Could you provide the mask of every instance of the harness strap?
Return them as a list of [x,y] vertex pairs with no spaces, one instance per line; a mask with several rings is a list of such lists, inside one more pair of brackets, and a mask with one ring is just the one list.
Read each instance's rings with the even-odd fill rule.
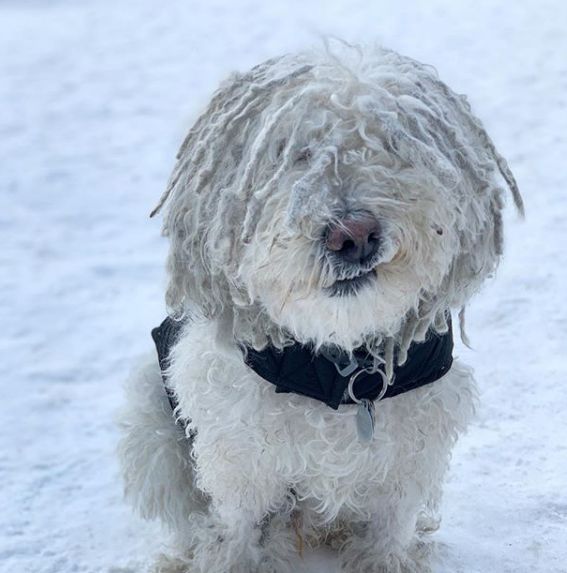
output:
[[177,341],[179,337],[183,324],[181,321],[176,321],[169,317],[163,321],[159,327],[152,329],[151,334],[156,348],[163,381],[166,394],[173,412],[177,408],[178,404],[174,391],[168,386],[167,379],[167,370],[170,366],[169,355],[171,350]]

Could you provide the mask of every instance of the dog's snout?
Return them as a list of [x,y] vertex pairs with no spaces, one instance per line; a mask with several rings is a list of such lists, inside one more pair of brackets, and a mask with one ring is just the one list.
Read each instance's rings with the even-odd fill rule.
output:
[[326,246],[328,250],[332,251],[334,255],[350,263],[354,263],[363,264],[371,259],[379,249],[381,240],[380,238],[381,232],[380,224],[372,214],[355,214],[346,217],[329,226],[326,235]]

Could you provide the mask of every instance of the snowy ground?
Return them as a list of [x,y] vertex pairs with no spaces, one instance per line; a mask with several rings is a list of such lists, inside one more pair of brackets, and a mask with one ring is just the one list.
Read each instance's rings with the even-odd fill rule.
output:
[[[443,527],[437,535],[444,559],[436,573],[554,573],[567,571],[567,326],[567,134],[567,3],[540,0],[517,2],[415,0],[411,2],[213,0],[209,2],[109,0],[0,0],[0,305],[2,386],[0,404],[0,570],[12,573],[141,572],[160,542],[154,527],[138,521],[123,503],[113,450],[117,435],[111,418],[121,399],[120,384],[138,353],[150,348],[149,330],[162,319],[164,241],[159,236],[159,223],[146,217],[162,190],[178,144],[194,113],[228,70],[245,68],[269,56],[317,41],[317,33],[334,33],[351,40],[375,39],[435,66],[456,91],[467,93],[519,180],[527,203],[528,219],[524,224],[509,216],[506,257],[497,278],[469,309],[469,331],[476,351],[458,350],[475,367],[484,398],[478,421],[456,451],[446,492]],[[311,573],[335,570],[316,555],[309,564]]]

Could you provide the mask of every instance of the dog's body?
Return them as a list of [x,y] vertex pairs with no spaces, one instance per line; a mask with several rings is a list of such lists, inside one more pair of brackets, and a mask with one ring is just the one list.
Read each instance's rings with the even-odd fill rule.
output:
[[191,314],[169,356],[166,379],[178,405],[173,417],[156,357],[131,378],[121,451],[127,494],[144,517],[161,519],[174,530],[179,555],[160,566],[163,571],[238,573],[296,571],[302,543],[335,540],[344,572],[427,572],[429,549],[421,534],[435,527],[442,483],[455,439],[466,427],[474,411],[475,387],[469,370],[457,361],[440,380],[375,404],[375,423],[370,441],[361,440],[356,426],[361,404],[342,403],[336,411],[320,401],[297,394],[279,393],[246,363],[246,349],[288,348],[291,343],[310,344],[314,355],[331,346],[349,355],[361,345],[373,360],[373,370],[383,372],[385,387],[396,383],[395,367],[406,360],[410,346],[449,329],[449,309],[462,307],[496,265],[501,251],[501,174],[512,190],[519,208],[522,204],[512,176],[466,103],[447,89],[428,68],[393,53],[377,49],[345,51],[344,55],[302,55],[270,61],[241,76],[235,76],[219,90],[185,141],[165,199],[171,200],[165,228],[171,240],[169,304],[179,315]]

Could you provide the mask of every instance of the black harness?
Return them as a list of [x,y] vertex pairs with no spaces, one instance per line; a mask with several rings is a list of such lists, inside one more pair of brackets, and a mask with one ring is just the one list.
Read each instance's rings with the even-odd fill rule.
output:
[[[259,351],[247,347],[243,355],[244,362],[261,377],[275,386],[276,393],[294,393],[316,399],[336,410],[342,404],[354,404],[351,394],[355,396],[356,402],[390,398],[436,381],[446,374],[452,366],[453,339],[450,321],[447,333],[439,334],[430,328],[424,341],[412,343],[409,348],[407,358],[403,365],[394,367],[393,383],[388,385],[383,372],[368,372],[373,361],[363,346],[354,351],[354,359],[349,358],[345,352],[337,349],[326,349],[316,353],[310,344],[303,345],[297,342],[280,350],[270,345]],[[167,317],[159,327],[152,329],[152,335],[156,348],[167,394],[172,410],[177,406],[176,398],[167,384],[165,372],[169,364],[169,354],[185,323]]]

